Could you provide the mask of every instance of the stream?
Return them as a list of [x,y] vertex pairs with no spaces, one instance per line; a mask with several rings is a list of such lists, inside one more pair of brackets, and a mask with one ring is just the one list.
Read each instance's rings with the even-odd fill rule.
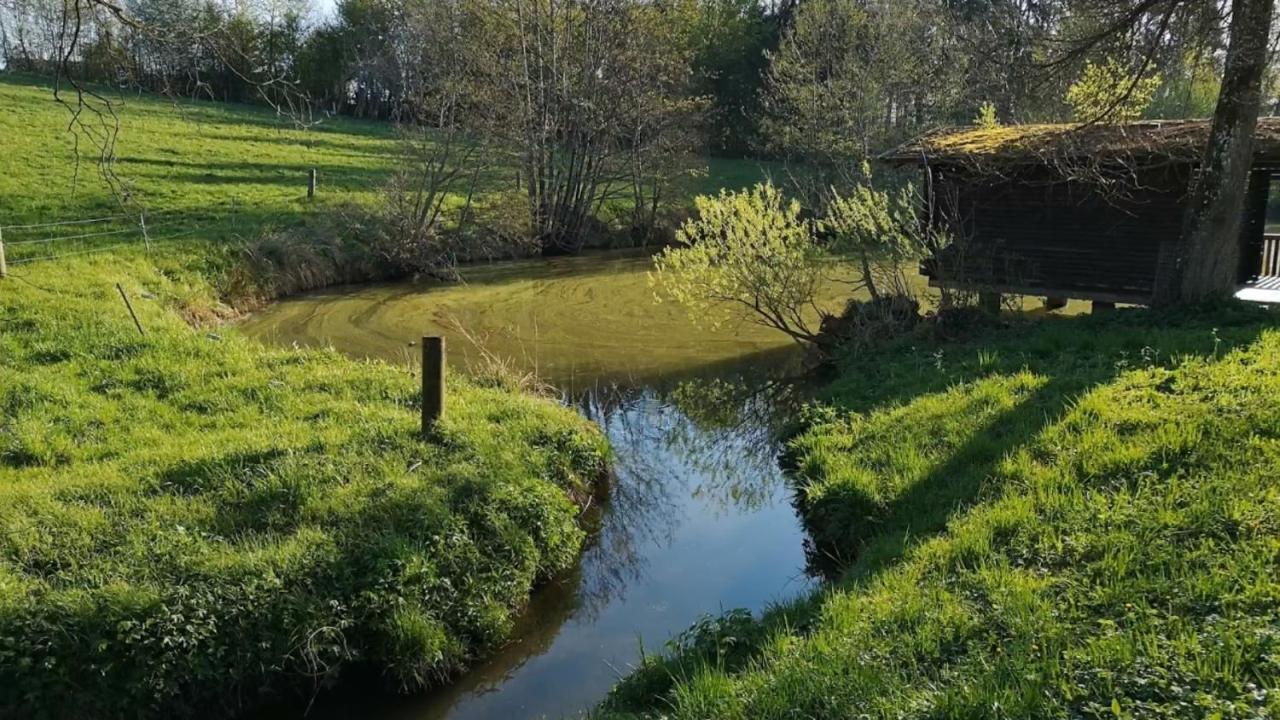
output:
[[[497,358],[554,386],[567,403],[604,428],[616,452],[616,474],[599,525],[575,570],[539,589],[518,621],[512,642],[441,690],[407,697],[344,692],[320,697],[309,716],[414,719],[573,717],[598,703],[644,652],[654,652],[702,617],[741,607],[756,611],[806,592],[815,582],[806,571],[805,537],[777,460],[777,424],[794,398],[792,384],[767,382],[798,370],[798,350],[782,333],[749,323],[712,329],[698,327],[675,304],[656,302],[647,276],[652,261],[645,255],[615,253],[467,267],[459,285],[390,284],[331,289],[282,301],[241,324],[243,331],[266,342],[332,347],[353,356],[412,363],[421,335],[445,334],[452,368],[466,372]],[[840,288],[832,286],[825,301],[836,306]]]

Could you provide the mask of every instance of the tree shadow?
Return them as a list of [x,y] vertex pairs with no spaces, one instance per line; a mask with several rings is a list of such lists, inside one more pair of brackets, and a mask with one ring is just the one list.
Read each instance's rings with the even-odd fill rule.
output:
[[[811,570],[838,582],[825,588],[858,588],[894,567],[919,543],[946,531],[947,525],[984,499],[999,493],[1000,463],[1020,450],[1032,446],[1042,433],[1064,420],[1084,397],[1130,371],[1173,366],[1192,358],[1214,358],[1254,343],[1265,329],[1278,326],[1275,316],[1257,308],[1230,306],[1177,313],[1135,309],[1106,317],[1052,318],[1020,328],[1001,328],[958,343],[908,341],[866,357],[845,360],[824,401],[828,411],[807,432],[837,432],[844,418],[906,407],[951,389],[1022,374],[1022,392],[1010,403],[986,417],[976,417],[966,402],[929,409],[938,417],[975,425],[964,438],[938,455],[909,486],[881,504],[841,497],[823,499],[837,507],[823,509],[805,505],[803,486],[797,487],[796,501],[813,541],[810,551]],[[649,657],[615,689],[604,707],[612,710],[643,713],[663,707],[673,688],[709,667],[731,674],[760,662],[779,634],[804,637],[822,615],[827,592],[817,592],[773,609],[743,627],[732,627],[733,656],[723,658],[716,642],[710,652],[698,643],[677,645],[664,654]],[[847,453],[872,452],[855,437],[842,444],[827,436],[830,446]],[[732,612],[712,627],[733,623]],[[906,442],[929,441],[908,435]]]
[[[997,492],[998,464],[1063,419],[1082,398],[1131,370],[1175,366],[1193,357],[1211,358],[1254,343],[1264,328],[1276,323],[1274,316],[1255,307],[1231,306],[1179,314],[1138,308],[1114,316],[1040,319],[1013,333],[1006,329],[968,342],[899,348],[897,368],[869,378],[866,386],[855,392],[846,385],[850,370],[867,366],[864,360],[849,364],[829,401],[839,414],[865,414],[888,408],[907,407],[918,400],[953,388],[976,387],[988,378],[1007,378],[1027,372],[1042,382],[1017,400],[1013,406],[989,418],[955,447],[949,449],[917,480],[885,502],[877,502],[849,486],[811,503],[805,498],[804,477],[797,477],[797,504],[812,539],[809,554],[813,570],[829,578],[842,577],[860,582],[891,566],[919,541],[944,531],[949,522],[985,497]],[[969,409],[961,404],[943,411],[955,420]]]

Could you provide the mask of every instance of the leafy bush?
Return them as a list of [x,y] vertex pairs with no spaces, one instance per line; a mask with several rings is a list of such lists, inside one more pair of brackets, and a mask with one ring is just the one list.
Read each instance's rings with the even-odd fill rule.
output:
[[701,196],[695,199],[699,217],[687,221],[677,234],[677,244],[656,256],[653,281],[667,297],[685,305],[694,321],[717,326],[729,320],[748,320],[778,329],[798,341],[812,343],[817,341],[820,320],[824,313],[814,303],[824,276],[826,255],[816,243],[811,222],[802,218],[799,202],[786,200],[773,184],[767,183],[739,192],[722,191],[716,196]]
[[1068,90],[1066,99],[1072,110],[1074,119],[1080,122],[1125,122],[1140,119],[1150,104],[1155,93],[1164,82],[1159,75],[1141,77],[1115,59],[1111,57],[1102,63],[1088,62],[1079,78]]

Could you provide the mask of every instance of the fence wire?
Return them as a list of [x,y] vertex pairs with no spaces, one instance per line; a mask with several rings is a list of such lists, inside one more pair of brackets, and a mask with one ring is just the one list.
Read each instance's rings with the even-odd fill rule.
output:
[[[194,212],[168,211],[162,213],[112,216],[10,225],[0,225],[0,249],[8,250],[7,265],[18,265],[107,252],[145,245],[149,250],[157,245],[198,233],[203,228],[195,227],[158,237],[152,231],[197,223],[203,224],[216,220],[219,216],[214,212]],[[36,250],[37,246],[49,252],[28,256],[27,251]],[[62,228],[68,228],[72,234],[57,235]],[[100,244],[102,238],[111,238],[110,244]],[[87,231],[81,230],[94,225],[101,226]],[[63,243],[69,243],[68,247],[58,247]],[[126,239],[129,234],[137,237]]]
[[22,225],[8,225],[0,226],[0,230],[19,230],[45,228],[69,225],[82,225],[126,218],[127,216],[121,215],[99,218],[74,220]]

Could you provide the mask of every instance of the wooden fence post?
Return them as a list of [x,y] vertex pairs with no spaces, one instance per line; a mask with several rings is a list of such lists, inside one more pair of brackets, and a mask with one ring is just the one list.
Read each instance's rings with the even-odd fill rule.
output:
[[149,254],[151,251],[151,244],[145,218],[145,213],[140,213],[140,225],[146,248]]
[[139,334],[145,336],[145,332],[135,312],[127,295],[122,287],[118,282],[116,284],[117,289],[125,304],[128,311],[134,322]]
[[422,337],[422,434],[427,435],[433,430],[438,420],[443,416],[445,407],[445,338],[437,336]]
[[317,181],[317,172],[314,168],[309,171],[308,182],[307,196],[309,200],[314,199],[316,193]]
[[7,277],[7,266],[4,249],[2,230],[0,227],[0,278]]

